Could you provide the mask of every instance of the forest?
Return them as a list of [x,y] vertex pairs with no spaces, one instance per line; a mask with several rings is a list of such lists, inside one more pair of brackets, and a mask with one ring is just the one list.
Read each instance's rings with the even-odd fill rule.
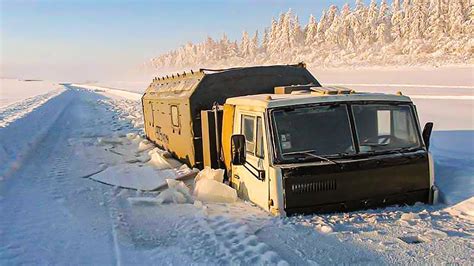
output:
[[333,5],[323,11],[319,19],[311,14],[306,25],[302,25],[298,16],[291,9],[272,20],[269,26],[262,32],[256,31],[252,33],[243,30],[241,40],[230,40],[225,33],[218,39],[208,37],[201,43],[188,43],[176,49],[160,55],[145,63],[148,68],[183,68],[199,66],[225,67],[234,65],[279,64],[293,63],[303,61],[313,67],[381,66],[396,65],[424,65],[469,64],[474,63],[472,55],[474,51],[474,0],[394,0],[389,3],[385,0],[379,1],[372,0],[368,6],[361,0],[356,0],[353,9],[348,3],[341,7]]

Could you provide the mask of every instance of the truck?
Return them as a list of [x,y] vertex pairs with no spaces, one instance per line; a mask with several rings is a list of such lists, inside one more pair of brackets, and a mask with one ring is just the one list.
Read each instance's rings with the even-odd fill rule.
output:
[[401,94],[365,93],[341,87],[323,87],[302,63],[292,65],[282,65],[243,67],[223,69],[204,69],[154,78],[142,97],[145,136],[159,147],[170,152],[172,156],[191,167],[202,169],[208,167],[225,169],[228,184],[235,188],[239,196],[276,215],[341,212],[380,207],[397,204],[434,203],[437,197],[437,190],[435,185],[433,160],[429,150],[430,139],[433,123],[429,122],[421,130],[415,105],[410,98]]

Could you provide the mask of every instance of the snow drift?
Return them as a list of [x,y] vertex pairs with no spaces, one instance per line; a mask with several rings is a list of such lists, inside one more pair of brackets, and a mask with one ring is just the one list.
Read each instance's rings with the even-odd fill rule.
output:
[[224,169],[219,169],[215,170],[208,167],[206,167],[196,175],[195,182],[194,195],[198,200],[206,202],[224,202],[231,203],[237,201],[237,194],[236,190],[227,185],[223,183]]

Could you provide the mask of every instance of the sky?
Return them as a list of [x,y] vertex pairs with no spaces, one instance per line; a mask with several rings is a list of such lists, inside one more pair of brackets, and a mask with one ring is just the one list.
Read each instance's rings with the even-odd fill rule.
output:
[[323,9],[327,9],[332,3],[340,7],[347,2],[353,4],[354,0],[332,0],[328,1],[308,0],[295,1],[281,0],[232,0],[228,1],[204,0],[151,1],[145,0],[129,1],[109,0],[35,0],[0,0],[0,21],[1,77],[45,79],[59,81],[89,81],[111,79],[131,73],[138,69],[141,64],[162,53],[176,48],[188,42],[201,42],[208,36],[219,38],[224,32],[232,39],[239,39],[243,30],[253,32],[257,29],[261,31],[270,25],[271,19],[291,8],[298,15],[302,24],[306,24],[311,13],[318,18]]

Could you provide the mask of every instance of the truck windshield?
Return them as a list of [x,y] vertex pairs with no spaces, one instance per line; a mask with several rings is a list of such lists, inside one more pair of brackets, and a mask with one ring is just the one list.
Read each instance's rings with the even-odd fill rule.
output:
[[327,156],[345,154],[353,154],[355,151],[348,114],[347,105],[329,105],[327,106],[316,106],[280,109],[273,112],[273,116],[278,153],[281,160],[295,159],[295,157],[315,160],[315,159],[326,160],[320,156]]
[[383,151],[402,149],[415,148],[420,147],[420,142],[413,113],[409,105],[367,104],[352,105],[352,109],[354,116],[360,151],[361,153]]

